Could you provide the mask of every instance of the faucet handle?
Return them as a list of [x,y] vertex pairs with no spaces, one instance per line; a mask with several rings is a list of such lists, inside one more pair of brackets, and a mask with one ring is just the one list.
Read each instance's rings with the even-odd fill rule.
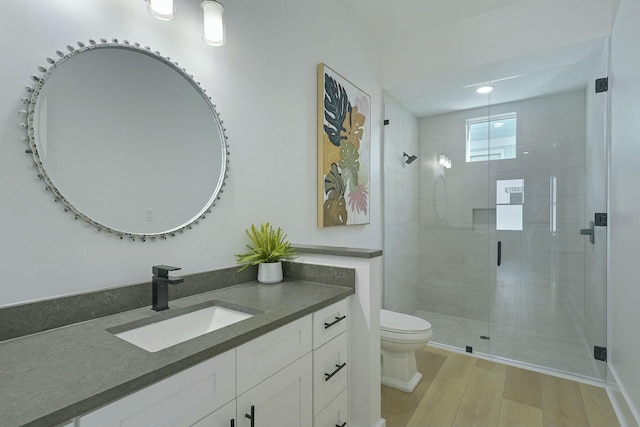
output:
[[152,272],[155,276],[163,278],[168,278],[168,275],[169,271],[174,271],[182,269],[180,267],[176,267],[165,265],[156,265],[152,267]]

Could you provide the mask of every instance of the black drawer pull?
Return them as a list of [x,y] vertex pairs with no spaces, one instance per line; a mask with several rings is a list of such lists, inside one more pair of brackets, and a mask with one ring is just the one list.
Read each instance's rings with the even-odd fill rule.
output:
[[343,320],[346,319],[346,315],[340,317],[336,316],[334,321],[330,323],[324,323],[324,329],[327,329],[333,326]]
[[336,364],[336,369],[331,373],[325,373],[325,381],[327,381],[335,375],[342,369],[346,366],[346,362],[341,365]]
[[231,419],[230,422],[230,427],[235,427],[235,419]]
[[345,421],[344,423],[340,425],[336,424],[336,427],[345,427],[347,426],[347,422]]
[[255,426],[255,406],[253,405],[252,404],[250,414],[245,414],[245,417],[249,419],[251,421],[250,426],[253,427]]

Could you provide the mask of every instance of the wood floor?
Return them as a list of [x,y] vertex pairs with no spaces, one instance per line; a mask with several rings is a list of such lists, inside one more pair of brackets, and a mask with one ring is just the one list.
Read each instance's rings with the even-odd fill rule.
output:
[[411,395],[382,385],[382,417],[386,419],[388,427],[544,427],[620,427],[604,388],[598,387],[526,370],[428,346],[423,350],[415,353],[418,367],[424,378]]

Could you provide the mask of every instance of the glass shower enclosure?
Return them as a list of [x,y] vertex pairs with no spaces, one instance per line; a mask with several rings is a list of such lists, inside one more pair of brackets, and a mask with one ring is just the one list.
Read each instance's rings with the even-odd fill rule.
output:
[[[606,347],[607,149],[607,95],[595,82],[607,73],[607,52],[605,48],[587,60],[568,66],[485,82],[492,90],[483,94],[476,93],[477,84],[426,96],[434,105],[429,115],[417,118],[419,168],[396,171],[389,165],[385,146],[385,307],[426,318],[434,326],[432,343],[594,379],[605,379],[605,363],[594,358],[600,347]],[[412,179],[411,190],[420,196],[416,216],[415,271],[410,271],[405,257],[393,257],[394,233],[399,233],[395,192],[404,171]],[[404,285],[405,303],[393,298]],[[413,277],[410,289],[398,275]]]

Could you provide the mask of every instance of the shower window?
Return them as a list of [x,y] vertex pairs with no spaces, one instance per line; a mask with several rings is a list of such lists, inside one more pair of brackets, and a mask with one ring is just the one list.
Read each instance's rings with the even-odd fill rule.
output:
[[508,114],[494,115],[487,117],[472,118],[466,120],[466,162],[473,162],[494,160],[511,159],[516,157],[516,139],[517,113],[513,112]]

